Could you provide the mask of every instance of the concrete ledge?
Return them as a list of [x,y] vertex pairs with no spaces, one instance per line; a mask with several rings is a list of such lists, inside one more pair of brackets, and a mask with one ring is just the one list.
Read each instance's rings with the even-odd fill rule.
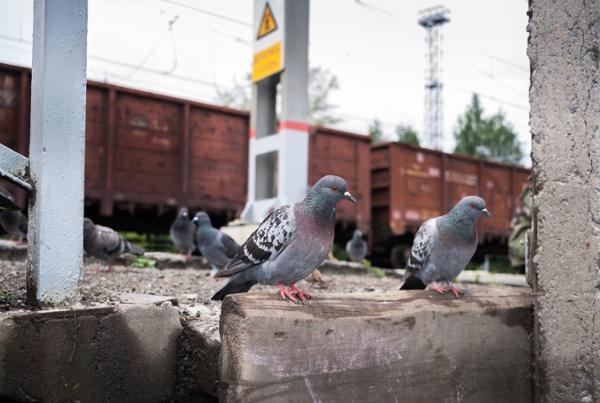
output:
[[39,311],[4,314],[0,317],[0,400],[60,402],[65,401],[168,401],[175,385],[177,341],[181,333],[181,327],[178,310],[165,297],[153,299],[144,304],[134,303],[135,298],[129,294],[129,303],[119,305],[65,310]]
[[530,292],[507,288],[478,291],[459,299],[429,291],[396,292],[357,294],[315,294],[314,299],[304,306],[295,305],[270,295],[249,293],[229,296],[223,301],[220,327],[222,343],[221,350],[219,396],[221,402],[246,401],[338,401],[396,401],[409,402],[432,401],[491,402],[532,401],[532,348],[530,343],[533,298]]

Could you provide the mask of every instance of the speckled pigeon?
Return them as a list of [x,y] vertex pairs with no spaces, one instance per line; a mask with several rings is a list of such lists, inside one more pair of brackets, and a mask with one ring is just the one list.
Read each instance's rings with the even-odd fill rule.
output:
[[193,225],[196,227],[195,242],[200,252],[208,261],[211,265],[214,274],[228,263],[235,254],[239,248],[239,244],[233,240],[230,236],[213,227],[209,215],[205,212],[198,212],[192,221]]
[[363,238],[362,233],[360,229],[356,229],[353,234],[352,239],[347,242],[346,246],[346,250],[351,261],[361,263],[367,254],[367,244]]
[[[227,284],[212,297],[213,300],[223,300],[227,294],[246,292],[255,284],[277,285],[283,300],[287,297],[294,302],[298,302],[294,294],[304,303],[310,295],[297,289],[294,283],[306,277],[322,263],[332,248],[334,235],[336,204],[344,198],[356,203],[355,198],[348,192],[346,180],[337,176],[329,175],[320,179],[310,190],[303,200],[292,205],[281,206],[268,215],[255,231],[238,250],[231,262],[217,273],[215,277],[231,277]],[[289,285],[289,290],[285,289],[284,285]]]
[[27,218],[24,214],[19,211],[11,210],[5,210],[0,213],[0,224],[5,231],[12,237],[17,237],[17,244],[22,244],[25,237],[26,237],[28,228],[28,222]]
[[190,258],[192,253],[195,248],[194,235],[195,229],[189,217],[188,209],[185,207],[181,207],[177,216],[177,217],[170,227],[170,235],[173,242],[180,252],[186,252],[186,258]]
[[129,242],[117,232],[110,228],[103,226],[94,224],[92,220],[88,218],[84,218],[84,250],[90,255],[95,257],[108,266],[108,270],[111,270],[110,262],[119,256],[127,253],[139,256],[143,254],[144,250],[138,246]]
[[430,219],[423,223],[415,236],[404,279],[404,283],[400,289],[424,289],[428,284],[432,290],[442,293],[451,291],[457,298],[462,292],[452,286],[451,282],[461,273],[476,251],[478,239],[475,227],[475,223],[482,213],[491,217],[482,198],[475,196],[467,196],[462,199],[448,214]]

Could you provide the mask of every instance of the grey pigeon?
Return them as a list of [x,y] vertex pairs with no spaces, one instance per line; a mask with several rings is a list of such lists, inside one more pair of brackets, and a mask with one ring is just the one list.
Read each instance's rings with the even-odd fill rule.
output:
[[170,235],[173,242],[180,252],[185,252],[187,258],[191,258],[191,254],[195,248],[194,237],[194,226],[190,220],[188,210],[186,207],[182,207],[179,211],[177,217],[170,227]]
[[144,250],[138,246],[131,243],[111,228],[99,225],[95,225],[91,219],[85,217],[84,222],[84,250],[90,255],[98,259],[103,263],[108,265],[108,270],[111,270],[110,262],[121,255],[127,253],[139,256],[143,254]]
[[[347,190],[347,182],[341,177],[330,175],[322,178],[313,186],[303,200],[292,205],[281,206],[268,215],[255,231],[244,243],[230,262],[215,275],[215,277],[231,277],[227,284],[212,297],[213,300],[223,300],[227,294],[245,292],[258,283],[278,286],[282,299],[288,298],[297,303],[294,293],[304,303],[310,295],[297,289],[294,283],[310,275],[324,260],[332,248],[334,235],[336,204],[343,199],[357,202]],[[289,285],[289,291],[285,289],[284,285]]]
[[213,274],[225,266],[236,253],[239,248],[239,244],[233,240],[230,236],[213,227],[209,215],[205,212],[198,212],[195,216],[192,222],[196,227],[196,245],[200,252],[208,261],[211,265],[213,270]]
[[15,211],[20,211],[20,208],[15,204],[13,195],[7,189],[2,186],[0,186],[0,209]]
[[478,238],[475,227],[476,221],[482,214],[491,215],[485,207],[485,201],[477,196],[467,196],[462,199],[448,214],[430,219],[423,223],[415,236],[404,279],[404,283],[400,289],[423,289],[430,284],[430,289],[443,293],[450,291],[457,297],[463,292],[452,286],[451,282],[462,272],[473,256],[477,248]]
[[360,229],[356,229],[353,234],[352,239],[347,242],[346,246],[346,250],[348,254],[351,261],[361,263],[367,254],[367,244],[363,238],[362,233]]
[[27,234],[28,225],[28,221],[25,215],[19,211],[11,210],[5,210],[0,213],[0,224],[5,231],[12,237],[16,237],[18,245],[22,243]]

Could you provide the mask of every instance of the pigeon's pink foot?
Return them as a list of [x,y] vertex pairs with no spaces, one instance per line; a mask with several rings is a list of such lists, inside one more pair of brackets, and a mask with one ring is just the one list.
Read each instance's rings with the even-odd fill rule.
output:
[[311,298],[310,294],[305,292],[300,291],[293,283],[290,283],[289,286],[290,290],[292,294],[297,294],[297,295],[301,300],[303,303],[306,302],[307,298],[304,297],[306,297]]
[[431,290],[436,291],[441,294],[447,293],[448,289],[447,287],[440,287],[435,285],[431,285],[430,288]]
[[464,293],[460,290],[454,287],[449,287],[448,286],[447,291],[451,291],[455,296],[457,299],[459,296],[460,295],[464,295]]
[[286,290],[284,286],[280,283],[277,283],[277,285],[280,291],[280,294],[283,300],[287,299],[285,298],[287,297],[295,303],[298,303],[298,301],[293,295],[290,291]]
[[190,260],[192,257],[191,251],[189,254],[188,252],[185,256],[186,260]]

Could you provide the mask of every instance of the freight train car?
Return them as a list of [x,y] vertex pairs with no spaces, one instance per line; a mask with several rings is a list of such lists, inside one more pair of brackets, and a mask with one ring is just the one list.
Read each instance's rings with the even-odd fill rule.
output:
[[410,251],[415,232],[425,220],[447,213],[465,195],[478,195],[484,198],[488,209],[493,215],[492,219],[483,216],[477,223],[480,244],[478,254],[491,253],[506,254],[506,244],[509,233],[509,225],[522,191],[529,183],[530,170],[513,165],[492,162],[473,157],[442,152],[404,143],[380,143],[372,146],[371,156],[372,220],[372,258],[377,262],[390,263],[394,267],[403,267]]
[[[90,81],[87,85],[85,186],[85,214],[96,221],[120,230],[166,234],[179,206],[188,206],[191,211],[204,210],[211,214],[214,225],[223,225],[239,215],[246,203],[247,185],[249,114],[246,112]],[[367,234],[370,228],[370,137],[314,126],[309,131],[309,183],[313,183],[326,174],[336,174],[345,177],[359,204],[345,203],[338,208],[338,232],[343,237],[357,225]],[[0,142],[24,155],[28,156],[31,70],[26,68],[0,64]],[[16,189],[17,200],[20,205],[25,205],[25,193]]]

